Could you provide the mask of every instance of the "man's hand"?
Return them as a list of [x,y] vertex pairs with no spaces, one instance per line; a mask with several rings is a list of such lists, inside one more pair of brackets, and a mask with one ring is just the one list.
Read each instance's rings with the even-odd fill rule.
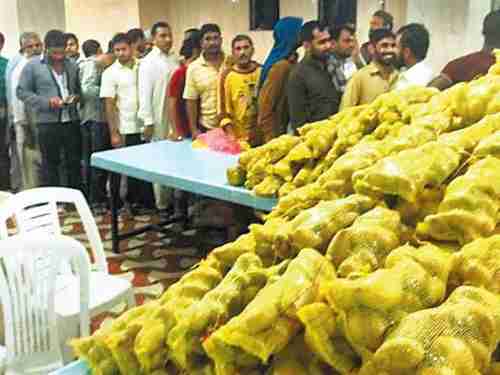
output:
[[154,125],[148,125],[144,127],[144,129],[143,134],[145,142],[150,142],[153,136],[154,132]]
[[64,102],[60,97],[53,97],[49,99],[49,107],[52,109],[59,109],[63,108],[65,103]]
[[113,131],[111,135],[111,143],[114,148],[118,148],[123,146],[123,144],[124,144],[122,135],[117,131]]

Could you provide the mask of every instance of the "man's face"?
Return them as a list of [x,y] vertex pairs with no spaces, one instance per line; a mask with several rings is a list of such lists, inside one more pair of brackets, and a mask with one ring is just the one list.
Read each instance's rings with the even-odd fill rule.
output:
[[340,56],[346,58],[351,56],[355,47],[356,40],[353,34],[347,30],[342,30],[339,37],[338,41],[335,42],[335,46],[334,51]]
[[203,52],[209,54],[217,54],[221,52],[222,40],[221,34],[217,32],[207,32],[209,33],[205,33],[201,41],[201,45],[202,49]]
[[42,52],[43,48],[43,44],[39,38],[33,38],[31,39],[27,39],[23,45],[23,51],[24,55],[28,58],[30,58],[33,56],[40,55]]
[[376,43],[375,47],[374,60],[382,64],[387,66],[391,65],[395,65],[397,59],[396,48],[396,43],[395,39],[391,37],[388,37],[383,39]]
[[318,60],[325,61],[327,60],[328,56],[332,49],[332,39],[328,30],[321,31],[318,29],[313,30],[313,39],[308,48],[313,57],[317,58]]
[[129,63],[132,59],[133,55],[133,51],[131,46],[124,42],[120,42],[122,43],[116,43],[113,48],[114,54],[118,60],[121,64],[125,64]]
[[65,48],[63,47],[52,47],[47,49],[47,55],[50,61],[53,62],[58,63],[63,62],[66,56]]
[[167,27],[161,27],[157,29],[156,33],[153,38],[154,43],[161,51],[165,53],[169,53],[172,47],[173,43],[173,39],[171,30]]
[[370,30],[374,30],[384,28],[384,23],[383,19],[377,16],[373,16],[370,21]]
[[79,45],[77,41],[75,39],[71,38],[67,40],[66,45],[65,52],[66,50],[66,55],[69,57],[74,57],[78,55],[79,53]]
[[232,51],[233,58],[237,65],[242,66],[248,66],[252,59],[254,53],[254,49],[252,44],[247,40],[241,40],[234,43]]

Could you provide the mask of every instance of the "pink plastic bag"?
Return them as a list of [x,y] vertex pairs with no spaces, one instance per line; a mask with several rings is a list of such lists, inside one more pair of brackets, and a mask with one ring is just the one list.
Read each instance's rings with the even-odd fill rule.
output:
[[230,154],[238,154],[242,151],[240,143],[232,136],[225,133],[223,129],[218,128],[209,131],[197,137],[196,141],[199,141],[205,144],[210,150]]

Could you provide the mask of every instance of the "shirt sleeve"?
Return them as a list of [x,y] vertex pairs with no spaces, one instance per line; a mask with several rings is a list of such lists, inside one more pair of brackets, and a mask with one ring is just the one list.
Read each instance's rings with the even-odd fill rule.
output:
[[16,92],[17,94],[17,98],[23,102],[30,110],[41,111],[47,112],[50,111],[50,104],[48,98],[40,95],[39,96],[36,90],[36,77],[34,69],[35,69],[34,64],[28,63],[22,71],[19,82]]
[[441,74],[442,75],[447,78],[453,83],[455,83],[462,80],[460,78],[462,74],[462,69],[461,65],[458,61],[454,60],[454,61],[449,62],[442,71]]
[[198,100],[200,97],[199,91],[195,80],[194,68],[193,65],[190,65],[187,70],[186,81],[186,83],[183,96],[185,100]]
[[218,93],[217,91],[218,98],[217,102],[218,108],[219,123],[221,127],[227,126],[227,125],[232,123],[232,112],[233,114],[231,103],[231,86],[228,79],[230,71],[229,69],[222,73],[219,77],[218,86]]
[[113,99],[117,97],[117,86],[114,81],[112,73],[112,72],[109,67],[108,70],[104,71],[102,78],[100,93],[100,97],[103,98],[113,98]]
[[359,73],[355,73],[348,83],[341,102],[340,109],[338,110],[342,111],[343,109],[356,106],[360,104],[361,87],[360,83],[361,79]]
[[12,112],[14,123],[22,123],[26,121],[26,117],[24,103],[16,97],[16,92],[19,81],[23,68],[24,67],[16,67],[13,72],[11,78],[11,85],[10,90],[11,88],[12,106]]
[[273,114],[278,102],[281,91],[284,86],[284,82],[285,76],[288,69],[288,65],[277,63],[271,69],[259,93],[258,104],[259,108],[258,115],[258,126],[264,135],[265,139],[270,139],[273,133],[273,129],[279,124],[274,124],[274,116]]
[[151,63],[147,60],[143,60],[139,66],[139,85],[139,109],[138,116],[144,123],[144,125],[154,125],[153,108],[154,80],[152,79],[151,68]]
[[100,92],[99,77],[97,65],[94,61],[90,61],[79,65],[79,74],[81,86],[81,92],[83,98],[94,98],[99,97]]

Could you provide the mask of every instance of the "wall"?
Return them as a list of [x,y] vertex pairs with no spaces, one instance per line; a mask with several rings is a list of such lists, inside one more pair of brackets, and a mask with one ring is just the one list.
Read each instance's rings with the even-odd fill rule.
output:
[[0,0],[0,7],[2,10],[0,13],[0,31],[5,35],[6,41],[3,51],[0,53],[4,56],[9,57],[14,56],[17,52],[19,48],[18,36],[19,34],[19,26],[17,12],[17,2],[12,0]]
[[485,16],[490,10],[491,4],[490,0],[440,0],[439,2],[432,0],[412,0],[408,2],[407,16],[408,22],[420,22],[425,24],[431,33],[431,43],[428,60],[437,74],[452,59],[480,49],[483,43],[482,30],[482,23]]
[[139,7],[138,0],[65,0],[66,12],[66,26],[67,30],[76,34],[79,38],[81,43],[87,39],[96,39],[101,43],[104,50],[107,50],[107,45],[112,36],[118,32],[126,32],[131,28],[140,26],[139,15]]
[[[249,0],[239,0],[236,4],[229,0],[214,0],[202,2],[198,0],[140,0],[140,16],[141,24],[144,28],[148,28],[155,22],[162,19],[170,23],[174,32],[175,50],[179,50],[184,30],[193,27],[198,27],[205,23],[214,22],[219,24],[222,28],[224,40],[224,49],[229,52],[231,39],[238,33],[247,33],[252,37],[256,46],[255,60],[263,62],[273,44],[272,32],[268,31],[249,32]],[[280,16],[299,16],[309,20],[317,17],[317,6],[310,0],[281,0]]]
[[52,29],[66,30],[65,7],[64,0],[52,0],[48,1],[32,0],[17,0],[18,15],[19,29],[23,31],[34,31],[40,33],[41,37],[48,31]]

